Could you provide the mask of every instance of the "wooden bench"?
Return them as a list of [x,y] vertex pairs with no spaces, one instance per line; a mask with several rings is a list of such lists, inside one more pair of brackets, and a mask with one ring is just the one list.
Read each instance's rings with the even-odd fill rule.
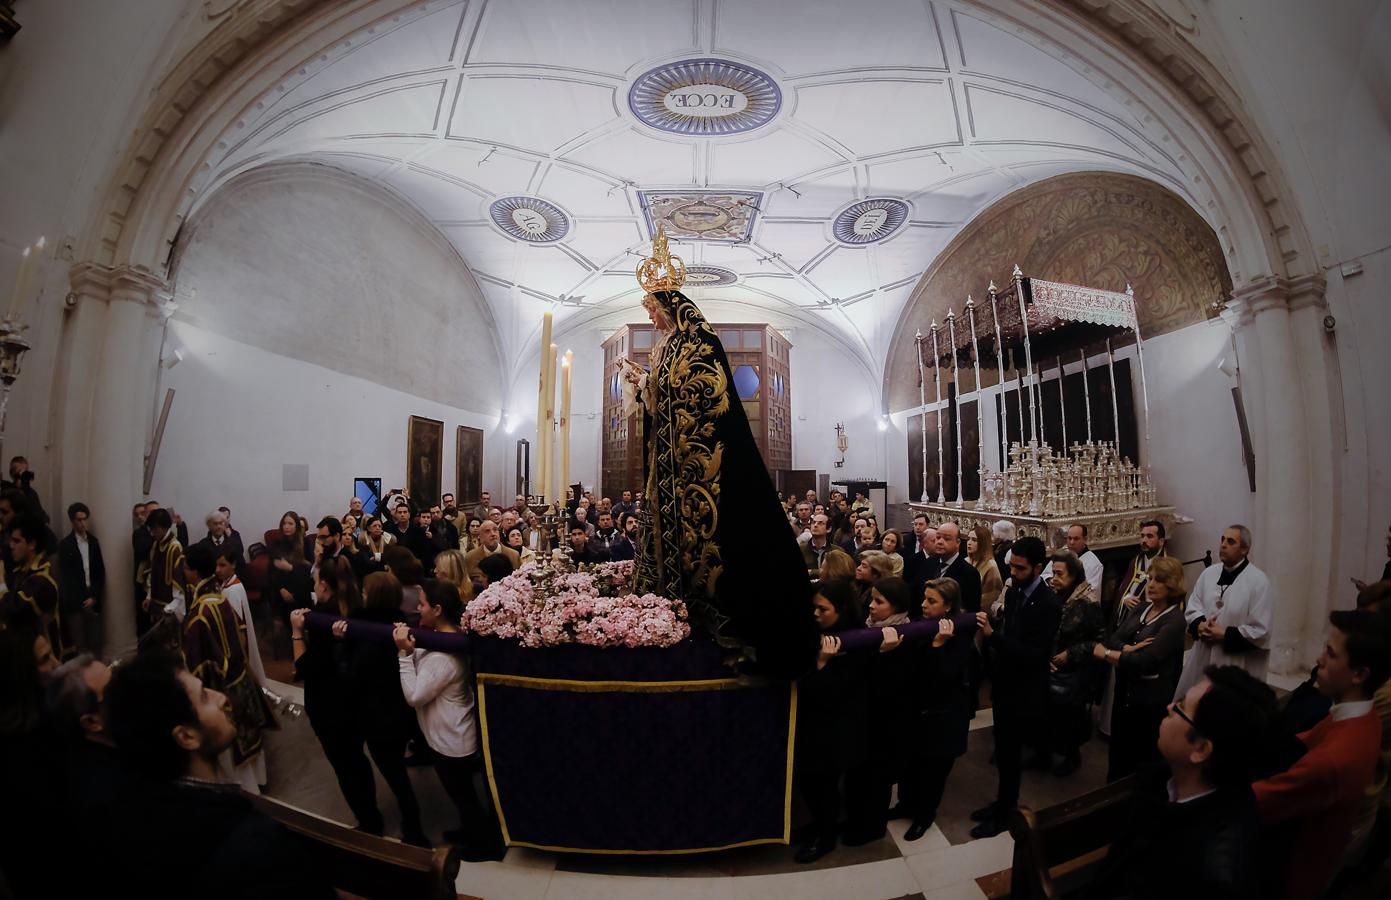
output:
[[1027,807],[1019,807],[1010,815],[1009,830],[1015,842],[1009,896],[1015,900],[1057,900],[1079,894],[1091,880],[1097,867],[1105,857],[1113,837],[1125,827],[1134,788],[1134,779],[1128,778],[1060,804],[1035,811]]
[[361,832],[266,796],[250,796],[252,802],[259,810],[290,830],[307,838],[314,845],[320,870],[328,874],[333,887],[342,895],[365,898],[416,898],[420,900],[458,900],[455,884],[460,865],[458,855],[448,843],[431,849],[412,846]]

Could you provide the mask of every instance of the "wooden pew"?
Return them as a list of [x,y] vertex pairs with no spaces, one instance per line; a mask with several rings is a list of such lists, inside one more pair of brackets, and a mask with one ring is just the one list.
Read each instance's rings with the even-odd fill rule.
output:
[[1075,895],[1088,884],[1097,867],[1105,857],[1112,839],[1125,825],[1135,784],[1133,778],[1128,778],[1060,804],[1035,811],[1027,807],[1019,807],[1010,816],[1009,829],[1014,841],[1010,896],[1014,900],[1056,900]]
[[248,795],[256,807],[288,829],[309,839],[317,850],[315,864],[328,875],[341,896],[368,898],[413,898],[417,900],[458,900],[455,884],[460,865],[459,858],[452,845],[446,844],[429,849],[412,846],[361,832],[269,797]]

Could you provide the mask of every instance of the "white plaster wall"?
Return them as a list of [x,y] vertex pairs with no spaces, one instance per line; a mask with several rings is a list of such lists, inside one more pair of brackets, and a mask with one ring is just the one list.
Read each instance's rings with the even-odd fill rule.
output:
[[410,207],[379,188],[349,174],[320,165],[290,164],[254,171],[222,188],[185,227],[173,272],[180,317],[256,347],[374,381],[415,396],[493,416],[501,414],[503,377],[492,316],[481,292],[452,247]]
[[[1391,315],[1386,284],[1391,283],[1391,174],[1391,121],[1385,113],[1391,102],[1391,5],[1377,0],[1351,0],[1331,6],[1291,0],[1240,0],[1202,6],[1202,43],[1228,72],[1266,135],[1297,198],[1299,214],[1309,231],[1317,261],[1328,279],[1328,308],[1337,320],[1335,345],[1339,379],[1334,383],[1334,457],[1332,470],[1315,489],[1336,491],[1338,515],[1319,525],[1330,530],[1335,556],[1328,587],[1335,606],[1352,605],[1348,576],[1376,577],[1385,561],[1385,537],[1391,514],[1391,409],[1384,392],[1391,379]],[[1296,325],[1323,341],[1319,317],[1313,315]],[[1335,396],[1341,385],[1341,410]]]
[[[281,513],[292,508],[315,524],[321,516],[346,511],[355,476],[382,477],[384,490],[405,486],[407,427],[410,414],[444,421],[442,490],[454,491],[456,425],[483,428],[485,453],[484,486],[499,498],[512,488],[502,475],[507,448],[498,417],[431,401],[361,378],[257,348],[183,321],[171,324],[171,339],[184,350],[184,360],[164,374],[161,384],[176,391],[152,486],[152,496],[180,511],[189,523],[191,539],[204,535],[203,516],[223,504],[231,509],[234,523],[249,544],[276,524]],[[282,491],[282,464],[308,464],[309,491]]]

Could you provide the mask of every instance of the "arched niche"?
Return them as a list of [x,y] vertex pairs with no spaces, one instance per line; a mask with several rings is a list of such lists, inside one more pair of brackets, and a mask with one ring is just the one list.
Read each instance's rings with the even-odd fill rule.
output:
[[1006,196],[975,218],[935,260],[899,319],[885,374],[887,408],[896,411],[916,406],[919,401],[913,335],[943,321],[950,308],[960,313],[968,295],[983,300],[989,281],[1005,286],[1016,264],[1027,275],[1121,292],[1130,284],[1135,291],[1142,335],[1146,338],[1173,331],[1215,315],[1214,302],[1231,296],[1232,283],[1217,236],[1209,225],[1176,194],[1146,179],[1112,172],[1078,172],[1045,179]]

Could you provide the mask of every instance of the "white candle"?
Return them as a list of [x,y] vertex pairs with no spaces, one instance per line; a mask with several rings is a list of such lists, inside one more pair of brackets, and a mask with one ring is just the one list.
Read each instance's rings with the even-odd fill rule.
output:
[[548,352],[551,345],[553,317],[553,312],[549,309],[544,312],[539,357],[539,374],[536,454],[531,490],[543,499],[546,495],[545,473],[547,464],[546,455],[548,427],[545,419],[547,410],[546,391],[548,380],[548,362],[551,357]]
[[32,256],[32,247],[26,246],[22,252],[20,264],[17,271],[8,309],[7,318],[14,318],[21,301],[28,270]]
[[570,425],[572,370],[573,352],[567,349],[561,362],[562,371],[560,435],[561,490],[568,491],[570,482]]

